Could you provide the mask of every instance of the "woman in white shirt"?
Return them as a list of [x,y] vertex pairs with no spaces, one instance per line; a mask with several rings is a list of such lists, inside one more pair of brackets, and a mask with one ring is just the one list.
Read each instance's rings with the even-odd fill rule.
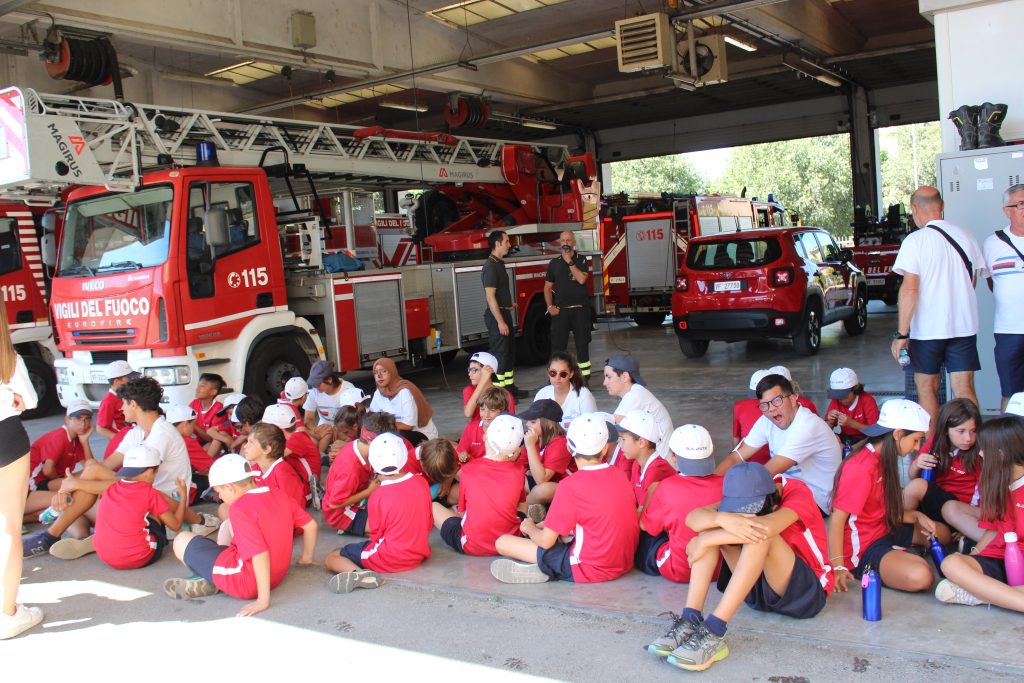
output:
[[394,362],[388,358],[380,358],[373,364],[373,376],[377,388],[374,393],[369,408],[370,412],[387,412],[395,417],[397,428],[415,445],[424,440],[438,438],[438,431],[432,419],[432,409],[420,391],[412,382],[402,379]]
[[562,408],[562,426],[566,429],[572,420],[580,415],[597,411],[595,398],[584,383],[584,379],[573,356],[565,352],[554,352],[551,357],[548,366],[549,385],[542,388],[537,392],[534,401],[549,399],[556,401]]
[[22,569],[22,554],[20,534],[29,477],[30,443],[19,416],[21,412],[37,407],[37,396],[24,363],[13,347],[4,304],[0,299],[0,516],[4,520],[0,531],[0,640],[14,637],[40,623],[43,619],[42,609],[17,604],[16,600]]

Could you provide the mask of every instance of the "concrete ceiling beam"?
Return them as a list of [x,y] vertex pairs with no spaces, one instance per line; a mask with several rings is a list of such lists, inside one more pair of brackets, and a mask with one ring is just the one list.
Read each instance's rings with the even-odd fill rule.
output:
[[800,44],[806,48],[824,56],[857,52],[863,48],[866,38],[825,0],[791,0],[787,2],[746,10],[728,12],[727,14],[749,22],[787,41]]

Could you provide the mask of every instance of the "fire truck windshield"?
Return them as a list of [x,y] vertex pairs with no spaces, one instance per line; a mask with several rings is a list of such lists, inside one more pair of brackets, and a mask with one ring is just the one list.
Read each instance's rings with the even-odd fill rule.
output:
[[63,277],[78,277],[151,267],[161,264],[168,258],[173,191],[170,186],[154,186],[136,192],[104,195],[71,203],[68,208],[61,243],[57,275]]

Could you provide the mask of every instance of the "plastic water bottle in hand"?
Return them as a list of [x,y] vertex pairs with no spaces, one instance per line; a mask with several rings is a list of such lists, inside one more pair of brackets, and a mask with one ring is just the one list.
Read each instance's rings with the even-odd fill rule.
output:
[[910,364],[910,357],[908,352],[906,348],[904,348],[899,351],[898,362],[902,369],[906,369]]
[[945,549],[935,536],[931,536],[929,542],[929,547],[932,558],[936,568],[941,578],[945,578],[945,577],[941,569],[941,565],[946,556]]

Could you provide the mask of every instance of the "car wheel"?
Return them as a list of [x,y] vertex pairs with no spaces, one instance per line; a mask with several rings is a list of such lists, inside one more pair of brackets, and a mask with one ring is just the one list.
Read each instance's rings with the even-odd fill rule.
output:
[[816,354],[820,346],[821,336],[821,316],[817,305],[811,301],[804,312],[803,320],[800,330],[793,336],[793,346],[797,354],[803,356],[810,356]]
[[703,357],[706,353],[709,347],[709,340],[695,340],[679,336],[678,341],[680,349],[685,357],[693,359]]
[[854,311],[852,316],[844,320],[844,327],[848,335],[855,336],[862,334],[865,330],[867,325],[867,304],[865,295],[862,290],[858,290],[854,307]]

